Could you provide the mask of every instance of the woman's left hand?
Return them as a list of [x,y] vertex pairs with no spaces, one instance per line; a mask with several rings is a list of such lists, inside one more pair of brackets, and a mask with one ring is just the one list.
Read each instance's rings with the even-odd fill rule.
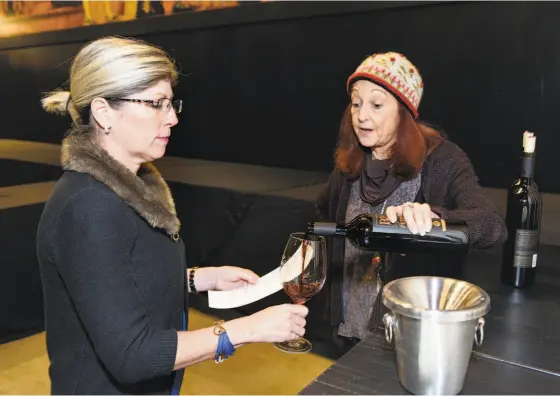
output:
[[386,215],[392,223],[396,222],[399,216],[403,216],[406,222],[408,229],[414,234],[424,235],[432,229],[432,218],[439,218],[438,214],[433,213],[429,205],[416,202],[414,203],[408,202],[398,206],[391,206],[386,209]]
[[230,266],[213,267],[213,286],[210,290],[224,291],[238,288],[248,284],[254,284],[259,280],[259,276],[250,270],[238,267]]

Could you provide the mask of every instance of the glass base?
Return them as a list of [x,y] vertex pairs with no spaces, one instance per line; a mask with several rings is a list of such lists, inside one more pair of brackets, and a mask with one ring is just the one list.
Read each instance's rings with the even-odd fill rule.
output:
[[295,340],[282,342],[276,342],[272,344],[279,350],[283,352],[290,353],[298,354],[307,353],[312,350],[312,343],[306,339],[301,337]]

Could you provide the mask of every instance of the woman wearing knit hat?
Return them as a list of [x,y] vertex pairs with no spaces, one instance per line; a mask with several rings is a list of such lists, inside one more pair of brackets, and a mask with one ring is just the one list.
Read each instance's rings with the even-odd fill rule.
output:
[[[325,188],[317,200],[317,217],[321,220],[345,223],[362,213],[385,213],[394,223],[399,215],[404,217],[411,232],[422,235],[429,231],[434,217],[466,221],[470,234],[470,248],[487,248],[504,242],[507,235],[504,221],[497,210],[484,194],[468,157],[458,146],[427,125],[418,121],[418,109],[423,93],[423,82],[418,70],[408,59],[399,53],[391,52],[369,56],[347,80],[347,90],[351,101],[343,116],[335,158],[335,167]],[[387,271],[385,281],[403,276],[420,275],[433,275],[434,264],[439,258],[440,267],[449,268],[460,264],[440,256],[388,254],[381,256],[359,251],[343,239],[335,238],[329,248],[329,275],[326,295],[329,300],[326,305],[330,311],[330,321],[336,335],[335,340],[360,340],[378,325],[381,314],[381,268]]]

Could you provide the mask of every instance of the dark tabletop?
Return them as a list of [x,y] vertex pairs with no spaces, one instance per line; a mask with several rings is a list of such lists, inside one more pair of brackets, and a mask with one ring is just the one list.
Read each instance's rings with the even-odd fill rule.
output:
[[[395,356],[393,348],[386,343],[384,336],[381,332],[372,335],[361,342],[352,349],[300,393],[309,395],[330,394],[409,394],[399,383],[395,363]],[[469,366],[463,390],[463,394],[560,394],[560,375],[553,375],[522,367],[509,364],[473,354]]]
[[[560,394],[560,247],[540,246],[537,280],[531,289],[516,289],[500,284],[500,250],[495,249],[473,253],[468,260],[461,278],[482,287],[491,296],[491,311],[486,315],[485,336],[481,347],[474,346],[463,390],[463,394]],[[371,335],[359,343],[304,389],[300,394],[409,394],[400,384],[397,376],[394,347],[386,342],[382,331]]]
[[[491,297],[491,311],[486,315],[485,338],[483,343],[476,351],[517,363],[560,373],[560,246],[540,246],[537,279],[535,285],[528,289],[516,289],[500,283],[500,251],[495,249],[478,252],[471,257],[465,267],[463,279],[483,288]],[[560,393],[560,386],[556,393]]]

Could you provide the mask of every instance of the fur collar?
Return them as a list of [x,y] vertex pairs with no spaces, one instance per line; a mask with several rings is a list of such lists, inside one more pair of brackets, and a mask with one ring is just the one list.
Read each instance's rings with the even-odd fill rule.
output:
[[142,164],[136,176],[111,156],[87,133],[81,134],[71,134],[63,140],[61,151],[61,165],[64,170],[69,170],[88,174],[97,180],[103,183],[113,191],[128,205],[132,208],[153,227],[164,229],[174,240],[178,240],[178,235],[180,227],[180,222],[176,215],[175,204],[168,186],[154,165],[150,163]]

